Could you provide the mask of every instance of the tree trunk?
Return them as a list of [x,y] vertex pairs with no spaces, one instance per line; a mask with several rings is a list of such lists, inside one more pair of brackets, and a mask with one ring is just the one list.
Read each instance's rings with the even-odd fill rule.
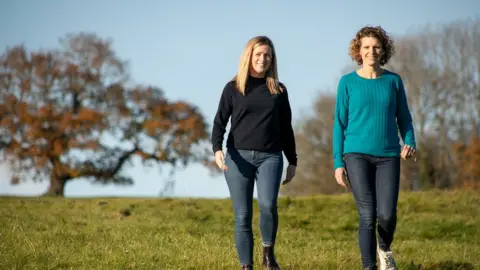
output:
[[64,197],[64,191],[65,185],[68,179],[60,177],[57,176],[52,173],[50,181],[50,186],[48,190],[44,195],[45,196],[60,197]]

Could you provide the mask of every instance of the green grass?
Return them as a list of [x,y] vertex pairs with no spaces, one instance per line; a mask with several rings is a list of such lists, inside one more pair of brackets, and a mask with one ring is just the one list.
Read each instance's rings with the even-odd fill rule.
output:
[[[0,269],[214,269],[239,269],[233,239],[233,217],[230,200],[186,199],[134,199],[108,198],[86,199],[30,198],[0,198]],[[480,269],[480,195],[475,191],[449,192],[432,191],[413,193],[400,193],[399,218],[393,249],[400,269]],[[336,196],[321,196],[305,198],[281,198],[279,202],[280,221],[276,252],[283,269],[360,269],[360,258],[357,246],[357,216],[355,206],[350,194]],[[255,268],[260,270],[261,246],[258,224],[258,208],[255,203],[254,227],[255,239]]]

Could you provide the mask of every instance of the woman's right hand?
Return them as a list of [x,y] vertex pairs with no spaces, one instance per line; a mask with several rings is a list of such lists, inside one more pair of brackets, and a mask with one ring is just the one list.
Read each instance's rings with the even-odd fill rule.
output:
[[335,178],[338,184],[346,188],[348,187],[347,180],[346,182],[347,175],[346,170],[342,167],[335,169]]
[[224,154],[221,150],[219,150],[215,152],[215,160],[217,165],[220,169],[224,171],[228,170],[228,168],[225,164],[224,159],[225,159]]

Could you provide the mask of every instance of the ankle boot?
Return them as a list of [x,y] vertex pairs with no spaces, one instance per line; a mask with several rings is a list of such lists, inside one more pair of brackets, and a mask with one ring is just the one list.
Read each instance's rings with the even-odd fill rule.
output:
[[280,270],[280,268],[277,262],[274,254],[274,247],[272,246],[264,246],[263,249],[263,265],[265,269],[272,270]]
[[240,269],[245,270],[253,270],[253,265],[244,265],[240,266],[243,267]]

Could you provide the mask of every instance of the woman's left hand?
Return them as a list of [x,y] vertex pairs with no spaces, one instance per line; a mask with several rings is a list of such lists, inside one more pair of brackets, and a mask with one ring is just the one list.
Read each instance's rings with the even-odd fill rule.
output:
[[410,158],[415,156],[416,152],[415,148],[409,145],[404,145],[403,149],[402,150],[401,155],[402,159],[406,160]]
[[287,184],[288,183],[294,178],[296,171],[296,166],[289,164],[286,171],[286,177],[282,184],[283,185]]

